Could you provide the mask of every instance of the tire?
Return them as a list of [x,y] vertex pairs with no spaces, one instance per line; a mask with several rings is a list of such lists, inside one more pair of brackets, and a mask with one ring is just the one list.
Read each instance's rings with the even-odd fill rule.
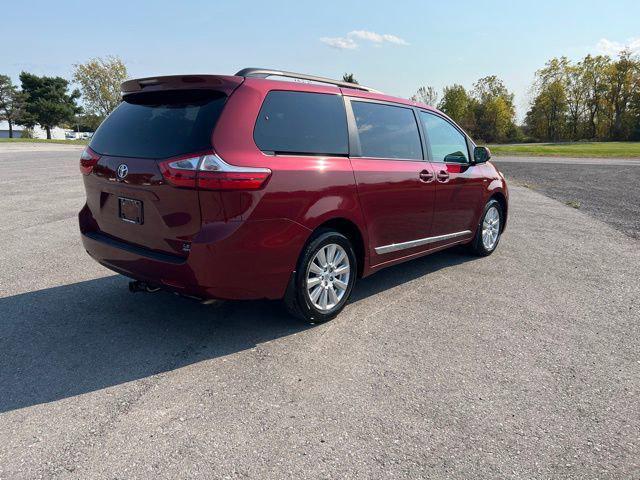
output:
[[493,253],[497,247],[501,236],[503,225],[503,214],[501,205],[497,200],[491,199],[485,206],[477,227],[476,235],[470,245],[471,252],[479,256],[487,256]]
[[[350,296],[357,277],[357,261],[353,248],[349,239],[337,231],[329,230],[320,230],[312,237],[303,250],[298,261],[296,270],[292,275],[284,300],[287,310],[294,316],[304,321],[314,323],[321,323],[332,319],[340,313],[346,304]],[[333,259],[328,258],[333,254]]]

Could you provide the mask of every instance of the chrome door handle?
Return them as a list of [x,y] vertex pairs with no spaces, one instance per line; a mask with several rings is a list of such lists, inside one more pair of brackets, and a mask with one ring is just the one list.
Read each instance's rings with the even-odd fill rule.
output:
[[449,173],[443,170],[441,170],[437,175],[437,180],[442,183],[444,183],[448,181],[450,177]]
[[433,173],[427,170],[422,170],[419,174],[419,178],[422,182],[427,183],[429,183],[433,181],[434,177]]

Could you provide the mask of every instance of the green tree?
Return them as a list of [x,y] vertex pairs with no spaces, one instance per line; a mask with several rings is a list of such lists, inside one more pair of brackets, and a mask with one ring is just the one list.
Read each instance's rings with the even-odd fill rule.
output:
[[637,89],[634,93],[630,105],[630,126],[629,139],[635,141],[640,140],[640,89]]
[[474,85],[473,94],[474,100],[473,104],[475,123],[475,136],[487,142],[505,142],[514,130],[515,112],[514,95],[508,91],[502,80],[495,76],[488,76],[478,80]]
[[584,129],[586,108],[586,100],[588,92],[588,84],[585,77],[586,73],[582,62],[579,62],[575,65],[568,65],[566,69],[565,82],[565,86],[567,106],[567,132],[571,140],[578,140],[582,138],[582,133]]
[[539,88],[542,88],[556,81],[566,82],[567,69],[572,65],[567,57],[561,57],[559,58],[553,58],[546,63],[544,67],[536,71],[536,83]]
[[353,73],[345,73],[342,78],[343,81],[346,82],[355,84],[359,84],[359,83],[356,79]]
[[73,79],[80,87],[85,111],[103,119],[117,107],[121,101],[121,84],[128,78],[127,69],[123,61],[115,56],[108,56],[104,58],[93,58],[83,64],[74,64]]
[[587,138],[596,139],[600,130],[599,125],[601,122],[605,105],[605,99],[607,88],[606,74],[608,67],[611,62],[610,58],[606,56],[594,56],[588,55],[581,61],[583,72],[583,80],[585,83],[586,96],[585,94],[586,122],[587,126],[586,133]]
[[104,117],[93,114],[82,113],[77,115],[72,123],[74,129],[78,128],[77,129],[84,132],[89,131],[93,131],[97,130],[97,129],[104,119]]
[[497,96],[486,100],[478,106],[478,125],[480,128],[479,136],[489,142],[506,142],[513,127],[514,123],[513,121],[515,113],[513,105],[505,98],[501,96]]
[[40,124],[47,131],[47,138],[51,139],[51,129],[63,122],[72,122],[75,115],[81,111],[76,102],[80,95],[79,91],[75,90],[68,94],[68,81],[59,77],[40,77],[23,71],[20,75],[22,90],[25,95],[25,111],[31,122]]
[[473,94],[479,101],[484,101],[491,98],[498,97],[502,97],[509,101],[513,102],[513,94],[510,93],[500,78],[494,75],[480,78],[474,85]]
[[554,141],[566,138],[573,140],[584,138],[603,140],[627,140],[636,135],[638,91],[640,90],[640,61],[632,56],[629,51],[622,51],[617,61],[605,56],[588,56],[576,63],[572,63],[566,57],[550,59],[544,67],[536,72],[536,80],[533,87],[534,99],[527,115],[527,127],[538,139]]
[[436,106],[438,98],[438,94],[434,87],[428,86],[421,86],[417,91],[410,99],[415,102],[420,102],[430,106]]
[[455,84],[451,86],[446,86],[443,90],[443,96],[438,106],[438,108],[450,117],[471,134],[474,134],[476,129],[474,113],[476,105],[476,101],[470,96],[462,85]]
[[24,114],[24,96],[11,81],[10,77],[4,75],[0,75],[0,120],[4,120],[7,121],[9,129],[9,138],[13,138],[13,127]]
[[[526,118],[527,129],[537,138],[548,141],[560,141],[568,131],[567,122],[569,107],[568,97],[570,70],[572,67],[570,61],[565,57],[550,59],[544,66],[536,72],[536,79],[533,87],[534,99]],[[577,71],[575,81],[580,81],[579,71]]]
[[634,93],[640,86],[640,75],[638,62],[633,60],[630,51],[626,50],[620,53],[619,60],[608,66],[607,73],[608,87],[606,97],[608,101],[610,113],[610,128],[609,135],[611,139],[618,140],[624,140],[628,134],[628,126],[627,122],[629,113],[629,108]]
[[438,106],[439,109],[445,113],[459,124],[468,112],[471,100],[464,87],[458,84],[455,84],[451,86],[446,86],[443,90],[443,97]]
[[542,86],[535,98],[531,107],[527,114],[525,122],[530,133],[534,136],[539,139],[550,141],[556,141],[560,140],[564,132],[564,128],[566,120],[567,106],[566,94],[564,85],[561,79],[556,79]]
[[607,88],[606,81],[606,75],[607,67],[611,62],[611,58],[601,55],[595,56],[587,55],[582,61],[583,79],[585,86],[585,109],[586,137],[595,140],[598,136],[599,125],[604,107],[604,100]]

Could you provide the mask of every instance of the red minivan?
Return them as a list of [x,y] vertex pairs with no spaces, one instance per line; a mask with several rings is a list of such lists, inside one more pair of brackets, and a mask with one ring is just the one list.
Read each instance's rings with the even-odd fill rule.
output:
[[78,216],[85,250],[102,265],[133,279],[132,289],[165,289],[201,299],[283,299],[293,315],[315,322],[331,319],[345,306],[357,278],[367,276],[384,267],[463,243],[479,255],[490,255],[497,246],[507,220],[508,194],[504,177],[489,160],[489,149],[477,146],[449,117],[426,105],[385,95],[360,85],[288,72],[250,68],[231,76],[209,75],[164,76],[126,81],[122,86],[123,101],[98,129],[79,161],[86,191],[86,203]]

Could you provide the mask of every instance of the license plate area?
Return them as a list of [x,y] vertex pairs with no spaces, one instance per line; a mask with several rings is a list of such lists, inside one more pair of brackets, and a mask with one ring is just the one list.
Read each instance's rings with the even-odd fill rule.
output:
[[119,218],[123,221],[128,223],[137,224],[143,224],[143,206],[142,201],[138,200],[121,197],[118,197],[119,209],[118,207],[119,214]]

